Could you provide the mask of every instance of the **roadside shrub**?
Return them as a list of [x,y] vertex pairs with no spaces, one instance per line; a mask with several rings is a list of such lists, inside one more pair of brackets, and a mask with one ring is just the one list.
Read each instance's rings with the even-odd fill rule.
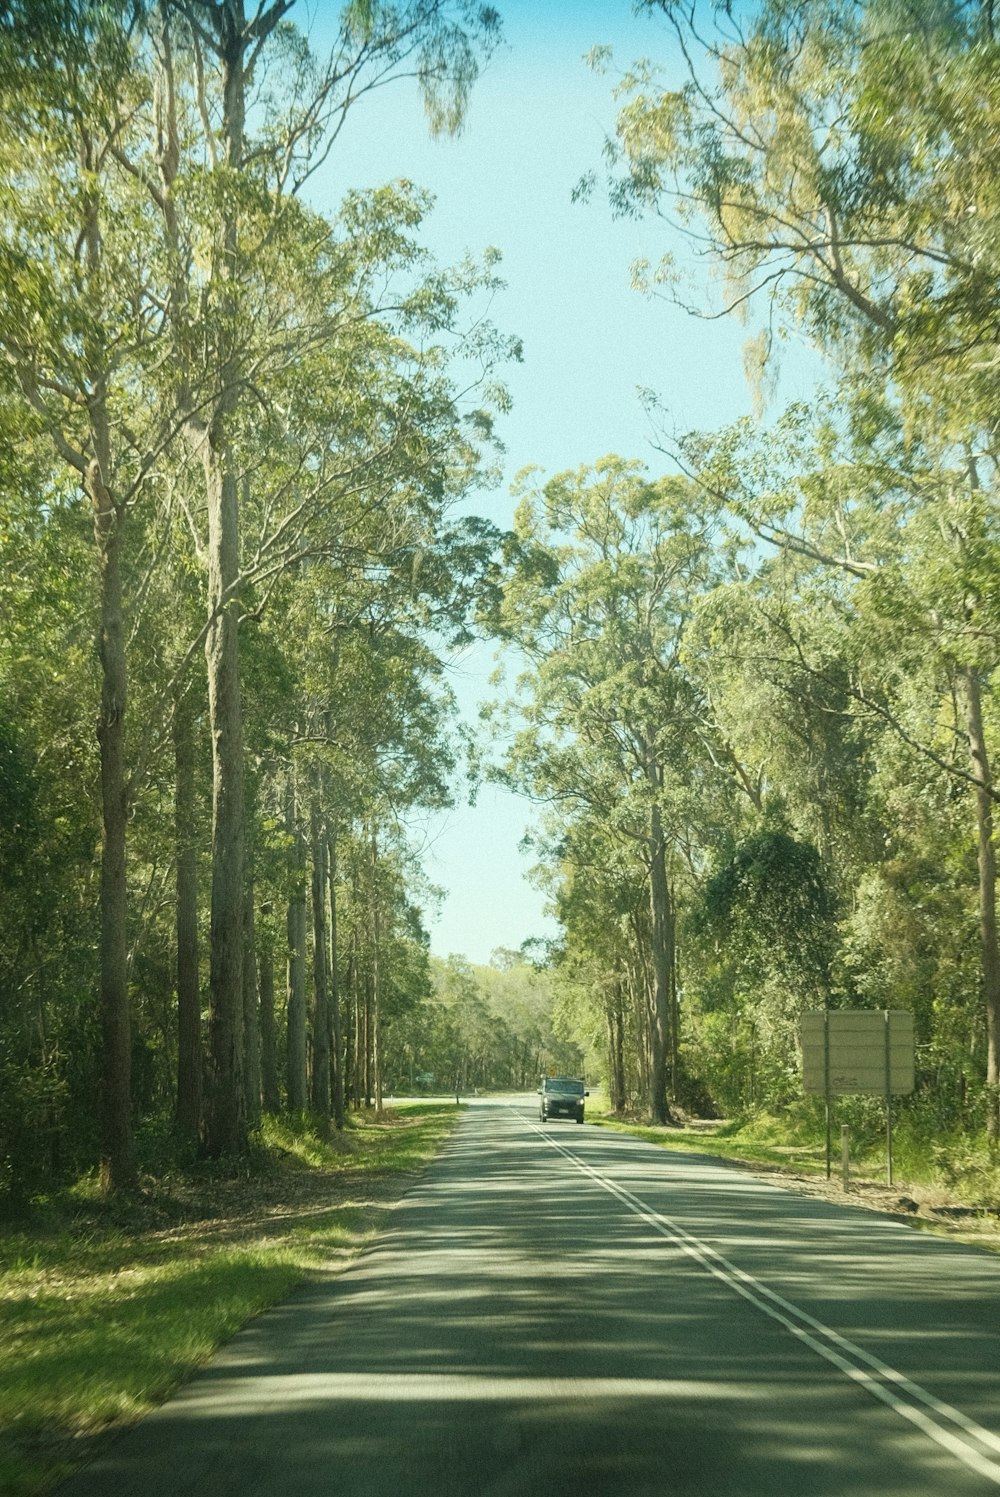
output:
[[1000,1161],[987,1145],[965,1135],[959,1135],[933,1145],[931,1155],[937,1178],[951,1189],[966,1198],[985,1205],[1000,1205]]
[[66,1085],[53,1064],[26,1065],[17,1061],[0,1040],[0,1199],[20,1203],[37,1190],[40,1181],[50,1180],[56,1172],[66,1096]]

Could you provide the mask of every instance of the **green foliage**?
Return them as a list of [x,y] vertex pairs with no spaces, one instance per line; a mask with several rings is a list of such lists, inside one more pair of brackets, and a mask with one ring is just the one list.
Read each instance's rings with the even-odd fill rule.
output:
[[816,849],[780,831],[763,829],[741,842],[730,857],[706,882],[703,895],[704,920],[720,945],[738,954],[742,980],[751,988],[778,972],[799,993],[802,1001],[820,999],[829,992],[831,956],[830,943],[833,903]]
[[[715,507],[681,478],[649,479],[642,465],[609,455],[591,467],[557,475],[537,489],[531,470],[522,475],[501,620],[501,633],[531,664],[507,710],[520,710],[522,724],[500,772],[508,783],[549,807],[539,839],[555,906],[568,931],[562,958],[582,1021],[574,1037],[587,1054],[603,1051],[615,1105],[625,1105],[626,1093],[644,1092],[654,1117],[666,1108],[666,1050],[676,1053],[676,1002],[673,959],[676,886],[689,875],[683,852],[706,805],[695,786],[706,769],[712,779],[714,736],[698,684],[684,666],[683,639],[688,616],[699,594],[716,580]],[[625,1067],[626,1028],[635,1063]]]
[[0,724],[0,886],[2,890],[0,938],[0,1201],[17,1201],[31,1195],[46,1178],[61,1178],[78,1167],[93,1143],[94,1129],[85,1121],[95,1082],[95,1027],[86,1002],[86,983],[93,975],[93,938],[88,927],[92,906],[74,901],[73,895],[92,876],[95,830],[87,808],[72,805],[66,784],[34,742],[32,733],[7,721]]
[[59,1137],[67,1128],[66,1108],[68,1088],[57,1063],[53,1061],[25,1063],[23,1057],[15,1052],[10,1038],[0,1037],[0,1202],[9,1207],[37,1188],[38,1182],[51,1176],[53,1157],[58,1151]]
[[[991,7],[965,0],[901,7],[892,0],[827,0],[808,6],[768,0],[739,16],[725,3],[695,9],[652,2],[680,43],[674,71],[638,62],[618,84],[618,129],[607,151],[609,199],[619,213],[658,215],[677,231],[660,267],[637,270],[643,288],[704,311],[704,283],[680,275],[677,236],[691,238],[720,274],[725,309],[746,319],[759,396],[789,328],[806,335],[833,371],[833,393],[792,406],[768,426],[757,415],[713,436],[664,437],[664,445],[721,508],[732,577],[700,599],[685,645],[689,666],[710,698],[756,811],[817,849],[840,926],[818,961],[847,1001],[899,1001],[915,1011],[933,1084],[944,1091],[954,1121],[974,1073],[996,1087],[1000,1004],[996,943],[987,914],[996,904],[989,805],[995,803],[996,673],[1000,627],[996,607],[997,530],[996,313],[998,38]],[[703,949],[694,953],[688,991],[709,1009],[728,1006],[734,1025],[748,1034],[781,983],[764,967],[748,1013],[732,972]],[[994,1137],[1000,1128],[992,1103],[987,1121]],[[968,955],[978,937],[978,972]]]
[[[762,1110],[717,1124],[709,1130],[653,1129],[605,1116],[591,1118],[598,1124],[636,1136],[664,1148],[791,1170],[794,1174],[820,1176],[825,1172],[825,1125],[821,1103],[811,1097],[776,1111]],[[995,1156],[985,1142],[959,1130],[943,1131],[920,1101],[903,1106],[894,1119],[893,1151],[897,1188],[903,1190],[906,1184],[946,1192],[951,1201],[993,1210],[1000,1195],[1000,1179]],[[853,1177],[882,1182],[885,1170],[885,1120],[883,1103],[872,1098],[839,1098],[835,1126],[848,1125]]]
[[[280,993],[267,1043],[273,1060],[288,1039],[282,980],[289,900],[310,885],[308,863],[289,860],[300,818],[318,806],[318,837],[332,837],[343,861],[331,883],[341,942],[329,983],[352,1064],[381,1021],[382,1062],[431,987],[419,902],[428,895],[402,823],[415,810],[448,805],[457,758],[449,727],[454,708],[440,652],[467,639],[495,589],[497,533],[487,521],[448,513],[488,471],[494,413],[507,403],[497,372],[519,349],[483,313],[500,285],[495,251],[447,269],[433,265],[421,242],[428,194],[402,180],[352,192],[327,216],[309,206],[305,185],[355,101],[415,68],[436,129],[458,129],[479,67],[500,36],[497,13],[465,2],[349,6],[328,63],[270,6],[261,11],[261,60],[243,78],[247,125],[240,143],[226,137],[224,60],[207,11],[197,53],[183,9],[47,1],[6,6],[0,19],[0,345],[0,547],[0,1049],[5,1087],[0,1109],[0,1194],[29,1196],[93,1158],[99,1069],[100,769],[94,733],[108,641],[97,630],[107,551],[94,543],[95,462],[110,499],[109,531],[121,545],[121,617],[127,681],[121,796],[128,822],[127,915],[114,940],[128,967],[133,1111],[141,1149],[167,1147],[178,1078],[176,864],[186,842],[196,911],[186,937],[199,1007],[210,967],[213,816],[233,785],[212,785],[204,642],[212,573],[204,462],[237,496],[239,543],[227,607],[239,612],[247,838],[257,928],[247,933],[247,1078],[255,1068],[255,953]],[[180,702],[189,721],[190,792],[176,826],[173,718]],[[305,789],[288,826],[289,784]]]
[[391,1072],[397,1089],[413,1091],[417,1075],[432,1076],[431,1090],[469,1094],[475,1091],[534,1089],[539,1074],[552,1068],[576,1072],[581,1067],[578,1049],[557,1034],[555,1026],[555,996],[550,974],[524,961],[517,953],[499,951],[489,967],[476,966],[457,956],[431,959],[432,996],[430,1002],[414,1012]]

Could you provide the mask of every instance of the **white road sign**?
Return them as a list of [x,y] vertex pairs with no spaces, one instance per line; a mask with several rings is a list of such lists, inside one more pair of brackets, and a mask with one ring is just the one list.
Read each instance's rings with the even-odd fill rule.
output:
[[871,1010],[819,1010],[802,1014],[800,1032],[803,1056],[803,1084],[807,1092],[823,1094],[862,1094],[886,1096],[911,1093],[914,1087],[914,1039],[913,1016],[909,1011]]

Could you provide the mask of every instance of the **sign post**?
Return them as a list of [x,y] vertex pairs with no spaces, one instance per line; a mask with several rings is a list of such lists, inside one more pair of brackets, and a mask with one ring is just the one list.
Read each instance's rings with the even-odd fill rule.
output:
[[891,1187],[893,1181],[892,1134],[892,1090],[890,1028],[890,1011],[884,1010],[884,1090],[886,1113],[886,1136],[887,1182]]
[[912,1013],[899,1010],[816,1010],[803,1013],[800,1032],[803,1058],[803,1086],[807,1092],[824,1094],[826,1113],[826,1167],[828,1179],[831,1173],[831,1142],[830,1099],[833,1094],[882,1095],[886,1106],[887,1183],[893,1184],[892,1137],[892,1096],[911,1093],[914,1086],[914,1034]]
[[825,1131],[825,1150],[826,1178],[831,1179],[831,1110],[830,1061],[830,1038],[829,1011],[823,1010],[824,1077]]

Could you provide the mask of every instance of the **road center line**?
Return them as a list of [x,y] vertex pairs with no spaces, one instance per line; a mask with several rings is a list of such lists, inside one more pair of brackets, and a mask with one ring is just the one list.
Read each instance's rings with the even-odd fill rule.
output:
[[[703,1268],[770,1317],[858,1385],[915,1426],[968,1467],[1000,1487],[1000,1464],[982,1450],[1000,1453],[1000,1438],[774,1291],[632,1193],[592,1167],[531,1120],[525,1119],[529,1127],[572,1163],[577,1170],[614,1197],[666,1239],[671,1240]],[[938,1421],[945,1421],[963,1432],[959,1435]]]

